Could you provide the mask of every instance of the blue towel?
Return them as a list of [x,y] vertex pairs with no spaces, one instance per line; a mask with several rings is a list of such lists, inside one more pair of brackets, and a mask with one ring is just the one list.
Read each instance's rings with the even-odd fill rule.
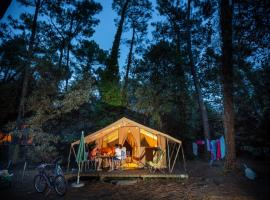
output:
[[210,145],[211,143],[211,158],[212,160],[216,160],[216,140],[211,140]]
[[220,139],[220,143],[221,153],[221,157],[222,159],[225,157],[226,149],[225,151],[226,147],[224,136],[223,135]]
[[198,145],[197,144],[193,142],[192,145],[193,153],[196,157],[198,154]]
[[211,151],[210,146],[210,140],[208,139],[206,139],[207,149],[207,151]]

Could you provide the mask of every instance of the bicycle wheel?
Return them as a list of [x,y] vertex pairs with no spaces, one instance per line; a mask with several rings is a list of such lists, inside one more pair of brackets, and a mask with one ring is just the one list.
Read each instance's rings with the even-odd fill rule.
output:
[[42,193],[46,190],[47,186],[47,183],[45,178],[41,175],[36,175],[34,178],[34,185],[35,189],[38,193]]
[[65,178],[61,175],[57,175],[54,180],[54,188],[57,194],[61,196],[63,196],[66,192],[67,188]]

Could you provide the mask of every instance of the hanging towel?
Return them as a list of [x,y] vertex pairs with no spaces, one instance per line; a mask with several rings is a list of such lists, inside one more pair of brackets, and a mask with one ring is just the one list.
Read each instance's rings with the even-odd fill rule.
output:
[[198,145],[204,145],[206,143],[202,140],[197,140],[196,143]]
[[225,142],[224,136],[221,136],[220,141],[220,146],[221,154],[221,158],[222,160],[225,156],[226,151],[225,150],[226,147]]
[[216,141],[217,152],[216,155],[217,160],[220,160],[221,158],[221,154],[220,141],[218,138]]
[[206,144],[207,148],[207,151],[211,151],[210,144],[210,140],[208,138],[206,141],[207,146]]
[[197,144],[193,142],[192,145],[193,153],[196,157],[198,154],[198,145]]
[[210,144],[211,142],[211,158],[212,160],[216,160],[216,141],[215,140],[211,140]]

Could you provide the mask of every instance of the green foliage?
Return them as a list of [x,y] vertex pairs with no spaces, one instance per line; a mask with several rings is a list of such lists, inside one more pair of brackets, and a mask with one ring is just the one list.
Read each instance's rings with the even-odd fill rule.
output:
[[53,96],[50,95],[51,90],[47,90],[47,96],[44,90],[42,91],[36,90],[33,95],[29,98],[29,102],[31,106],[29,108],[33,113],[31,120],[31,124],[40,126],[48,120],[51,119],[56,118],[63,114],[71,112],[72,110],[76,110],[83,104],[89,102],[91,97],[93,94],[92,82],[89,78],[88,80],[83,80],[79,81],[71,88],[65,93],[59,95]]
[[[179,103],[179,98],[181,98],[181,85],[179,79],[178,68],[178,64],[179,58],[175,55],[178,55],[173,45],[168,42],[161,41],[155,45],[151,46],[146,52],[142,60],[138,64],[135,69],[134,73],[135,73],[136,80],[139,84],[135,87],[135,95],[134,93],[136,99],[131,106],[135,106],[136,110],[150,117],[153,126],[159,129],[162,129],[167,126],[163,119],[168,115],[178,113],[183,105]],[[183,133],[187,134],[186,128],[189,124],[185,124],[187,119],[183,119],[181,114],[177,114],[178,121],[177,122],[179,126],[177,132]],[[172,116],[175,118],[176,116]]]
[[107,81],[106,82],[100,83],[99,86],[100,95],[102,96],[102,100],[103,102],[113,106],[120,106],[122,101],[121,98],[121,90],[119,84],[115,82],[111,82]]
[[43,132],[42,129],[38,128],[30,128],[29,134],[31,138],[32,136],[33,138],[33,146],[30,147],[27,151],[27,155],[28,159],[34,162],[42,162],[40,161],[46,162],[50,162],[58,156],[59,154],[57,147],[57,145],[59,141],[59,136],[51,135],[53,134]]
[[24,68],[25,64],[26,52],[26,41],[21,37],[14,37],[14,38],[4,41],[0,46],[0,105],[1,114],[0,119],[0,123],[2,125],[8,121],[10,117],[16,116],[18,104],[18,97],[20,94],[21,85],[22,81],[22,72]]

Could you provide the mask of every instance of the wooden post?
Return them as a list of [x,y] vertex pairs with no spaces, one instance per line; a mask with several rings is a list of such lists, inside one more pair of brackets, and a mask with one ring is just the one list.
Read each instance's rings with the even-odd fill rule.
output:
[[170,157],[170,161],[172,159],[174,152],[176,144],[175,142],[173,145],[171,156]]
[[77,159],[77,155],[76,155],[73,145],[72,148],[75,158],[75,161]]
[[174,160],[170,173],[172,173],[172,171],[173,171],[176,160],[177,157],[181,146],[181,144],[179,144],[176,154]]
[[183,166],[186,173],[187,170],[186,169],[186,163],[183,149],[183,144],[181,149],[182,151],[183,162]]
[[70,147],[68,159],[68,163],[66,172],[70,171],[69,170],[70,163],[71,151],[71,147]]
[[168,168],[170,172],[170,156],[169,143],[168,139],[166,139],[167,143],[167,150],[168,148],[167,152],[168,162]]
[[22,183],[23,181],[25,172],[27,164],[27,162],[25,161],[22,175]]

